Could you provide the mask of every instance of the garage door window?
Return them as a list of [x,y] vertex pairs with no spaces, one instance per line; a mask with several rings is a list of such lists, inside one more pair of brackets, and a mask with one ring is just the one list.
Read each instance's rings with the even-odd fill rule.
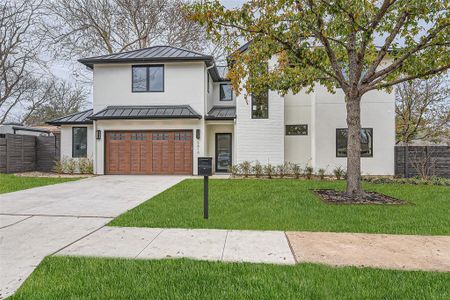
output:
[[73,127],[72,130],[72,157],[76,158],[81,157],[87,157],[87,128],[85,127]]

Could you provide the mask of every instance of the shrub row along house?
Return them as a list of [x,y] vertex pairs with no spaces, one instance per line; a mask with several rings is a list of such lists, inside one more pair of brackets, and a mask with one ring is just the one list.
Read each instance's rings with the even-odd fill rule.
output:
[[[288,162],[311,166],[315,169],[323,168],[330,172],[337,167],[346,165],[346,115],[344,95],[339,89],[333,95],[321,86],[317,86],[314,92],[282,95],[270,90],[259,97],[235,95],[226,76],[226,67],[217,67],[213,57],[195,52],[168,46],[157,46],[133,51],[82,59],[78,60],[93,71],[93,109],[47,122],[61,127],[61,157],[84,157],[93,158],[94,174],[196,174],[198,156],[213,156],[215,172],[227,172],[231,165],[246,161],[277,165]],[[374,91],[364,96],[362,103],[362,174],[389,175],[394,174],[394,147],[395,141],[394,94],[381,91]]]

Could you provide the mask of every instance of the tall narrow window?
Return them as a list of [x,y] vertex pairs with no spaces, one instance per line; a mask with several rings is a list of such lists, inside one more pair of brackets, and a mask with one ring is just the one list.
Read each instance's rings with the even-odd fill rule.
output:
[[232,101],[232,86],[229,84],[220,84],[220,101]]
[[132,66],[132,92],[164,92],[164,65],[149,65],[147,66]]
[[252,105],[251,110],[252,108],[252,118],[255,119],[268,119],[269,114],[268,99],[268,91],[257,95],[252,95],[252,100],[251,98]]
[[[373,128],[362,128],[360,132],[361,148],[361,157],[373,157]],[[336,157],[347,157],[347,149],[348,129],[344,128],[339,128],[341,129],[336,129]]]
[[85,127],[73,127],[72,130],[72,157],[76,158],[81,157],[87,157],[87,128]]

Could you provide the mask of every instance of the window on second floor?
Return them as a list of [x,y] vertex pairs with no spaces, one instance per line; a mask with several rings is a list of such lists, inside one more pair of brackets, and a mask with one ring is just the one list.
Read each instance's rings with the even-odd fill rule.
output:
[[[361,150],[361,157],[373,157],[373,128],[362,128],[360,132]],[[336,130],[336,157],[347,157],[347,150],[348,128],[340,128]]]
[[269,115],[268,91],[257,95],[252,95],[251,98],[251,108],[252,112],[251,113],[252,119],[268,119]]
[[232,88],[231,84],[220,84],[220,101],[232,101],[232,97],[233,93],[232,92]]
[[146,66],[132,66],[132,92],[164,92],[164,65],[148,65]]

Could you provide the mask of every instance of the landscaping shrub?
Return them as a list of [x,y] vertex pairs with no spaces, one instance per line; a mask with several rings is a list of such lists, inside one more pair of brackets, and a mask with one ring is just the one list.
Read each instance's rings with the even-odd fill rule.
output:
[[261,176],[263,172],[263,167],[260,163],[259,161],[256,161],[254,166],[252,168],[253,173],[257,178],[261,177]]
[[63,159],[57,160],[55,161],[53,169],[54,172],[61,174],[66,172],[67,158],[65,157],[61,158]]
[[240,171],[241,171],[243,176],[246,178],[249,176],[252,168],[251,163],[248,161],[244,161],[239,165]]
[[339,180],[344,177],[345,177],[346,172],[345,171],[342,167],[343,166],[339,166],[335,168],[334,167],[333,173],[335,176],[337,180]]
[[317,172],[317,174],[322,181],[324,179],[326,170],[322,168],[320,168]]
[[67,159],[66,165],[65,167],[66,173],[73,174],[77,169],[77,161],[75,159],[71,158],[69,159]]
[[301,172],[302,171],[301,168],[299,164],[292,164],[291,168],[294,175],[296,179],[299,179]]
[[264,166],[264,172],[266,176],[270,179],[271,179],[273,175],[275,170],[274,166],[272,166],[269,162],[268,164]]
[[82,158],[78,160],[78,169],[81,174],[92,174],[93,172],[93,162],[91,159],[87,158]]
[[232,175],[234,177],[237,175],[239,175],[239,166],[237,165],[232,165],[229,167],[229,171]]
[[311,179],[313,174],[313,167],[309,166],[306,166],[304,172],[304,174],[307,179]]

